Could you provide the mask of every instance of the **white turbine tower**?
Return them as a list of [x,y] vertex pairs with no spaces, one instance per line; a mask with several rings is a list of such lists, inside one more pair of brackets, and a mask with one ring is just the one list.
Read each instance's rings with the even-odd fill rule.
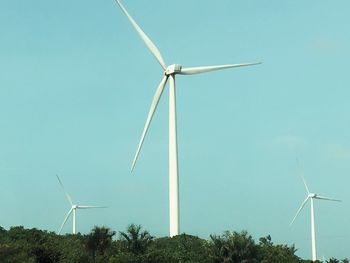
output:
[[231,68],[255,65],[261,63],[232,64],[215,66],[193,67],[185,68],[178,64],[174,64],[167,66],[159,50],[137,24],[129,14],[119,0],[115,0],[143,41],[162,67],[163,73],[162,71],[163,77],[154,95],[146,121],[138,147],[133,161],[131,171],[133,171],[146,135],[161,96],[168,80],[170,84],[169,97],[169,185],[170,233],[171,237],[179,234],[179,188],[178,165],[177,140],[176,115],[175,77],[176,74],[185,75],[190,75]]
[[329,198],[327,197],[321,196],[315,193],[310,193],[309,189],[303,176],[302,175],[302,179],[307,193],[307,197],[306,198],[301,205],[293,219],[290,225],[292,225],[299,214],[308,201],[310,200],[311,216],[311,232],[312,252],[312,261],[317,261],[316,244],[315,223],[314,214],[314,200],[319,199],[317,200],[321,200],[334,201],[341,202],[341,200]]
[[69,194],[65,191],[64,187],[58,175],[56,175],[57,178],[68,201],[71,206],[70,210],[68,212],[65,217],[63,222],[60,228],[58,233],[60,234],[66,222],[71,214],[73,213],[73,229],[72,233],[75,234],[76,234],[76,210],[79,209],[83,209],[102,208],[107,208],[103,206],[87,206],[75,205],[72,200],[72,199]]

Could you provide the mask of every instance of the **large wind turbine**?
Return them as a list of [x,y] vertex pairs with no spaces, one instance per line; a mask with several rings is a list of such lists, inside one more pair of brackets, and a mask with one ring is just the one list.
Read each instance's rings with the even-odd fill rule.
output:
[[260,63],[233,64],[214,66],[193,67],[185,68],[178,64],[174,64],[167,66],[159,50],[149,38],[142,30],[135,21],[129,14],[119,0],[115,0],[143,41],[162,67],[163,73],[162,71],[163,77],[154,95],[146,121],[136,153],[132,164],[131,171],[133,171],[146,135],[161,96],[168,80],[170,85],[169,96],[169,192],[170,226],[170,236],[174,236],[179,234],[179,188],[178,165],[177,140],[176,115],[175,77],[176,74],[185,75],[190,75],[231,68],[255,65]]
[[60,234],[66,222],[71,214],[73,213],[73,234],[76,234],[76,210],[79,209],[83,209],[102,208],[107,208],[103,206],[85,206],[77,205],[73,204],[72,198],[70,196],[65,190],[63,184],[57,174],[56,176],[68,201],[71,206],[70,210],[68,212],[65,217],[63,222],[60,228],[58,233]]
[[341,202],[341,200],[329,198],[327,197],[321,196],[315,193],[310,193],[309,189],[303,176],[302,175],[302,179],[307,193],[307,197],[306,198],[301,205],[293,219],[290,225],[292,225],[295,220],[303,208],[310,199],[311,215],[311,231],[312,251],[312,261],[317,261],[316,244],[315,223],[314,216],[314,200],[319,199],[317,200],[321,200],[334,201]]

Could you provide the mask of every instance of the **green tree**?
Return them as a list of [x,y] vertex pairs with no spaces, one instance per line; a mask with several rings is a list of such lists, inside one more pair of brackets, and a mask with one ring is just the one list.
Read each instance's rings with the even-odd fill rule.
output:
[[128,252],[132,253],[137,255],[138,254],[144,253],[147,248],[154,238],[154,237],[150,235],[148,231],[141,231],[141,225],[138,225],[132,224],[130,225],[129,225],[126,232],[120,232],[120,239],[124,245],[123,246],[125,251]]
[[86,246],[87,250],[91,253],[93,260],[94,263],[96,262],[96,258],[99,253],[100,256],[104,256],[106,250],[111,247],[112,241],[113,236],[116,234],[115,231],[112,231],[108,228],[95,226],[87,237],[86,242]]
[[238,262],[243,263],[253,263],[258,262],[257,258],[258,252],[258,248],[253,239],[245,230],[240,233],[236,232],[225,231],[223,235],[219,236],[215,235],[210,235],[209,245],[208,243],[209,255],[214,263],[234,263]]
[[63,236],[61,235],[56,235],[56,244],[58,248],[61,253],[61,256],[60,263],[85,263],[90,262],[90,256],[86,248],[86,241],[87,237],[79,233],[77,234],[67,234]]
[[35,258],[31,256],[30,257],[26,251],[25,251],[20,247],[15,244],[0,244],[0,257],[1,263],[25,263],[23,262],[30,263],[35,263]]
[[170,237],[166,237],[155,239],[149,247],[144,258],[144,262],[176,263],[180,262],[185,263],[199,262],[203,263],[210,262],[210,261],[207,255],[207,243],[206,241],[195,236],[184,234],[180,234],[182,235],[175,236],[171,238]]
[[300,258],[295,255],[296,250],[294,246],[295,245],[290,246],[290,247],[286,245],[274,245],[272,241],[271,242],[271,237],[269,234],[268,236],[260,238],[259,241],[259,248],[258,246],[259,254],[259,262],[264,263],[278,263],[282,262],[287,263],[294,263],[300,262]]
[[[119,240],[113,240],[115,232],[105,227],[94,227],[89,234],[83,235],[79,233],[75,235],[68,234],[59,236],[55,233],[36,229],[26,229],[22,227],[11,227],[8,231],[0,226],[0,263],[91,263],[95,262],[106,263],[222,263],[281,263],[314,263],[310,260],[302,260],[295,255],[296,249],[293,245],[274,244],[269,236],[260,238],[258,245],[247,232],[225,232],[221,235],[211,235],[208,241],[195,236],[184,234],[173,237],[154,238],[147,231],[143,231],[139,225],[132,224],[128,227],[126,232],[120,232]],[[327,262],[332,263],[338,262],[349,263],[348,259],[339,260],[331,257]]]
[[33,249],[32,253],[35,257],[37,263],[55,263],[60,261],[60,257],[61,255],[54,247],[45,245],[47,246],[40,246]]

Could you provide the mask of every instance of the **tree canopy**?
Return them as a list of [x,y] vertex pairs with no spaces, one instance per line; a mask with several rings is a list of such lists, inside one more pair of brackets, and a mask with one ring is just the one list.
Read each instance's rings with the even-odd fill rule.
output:
[[[88,235],[76,234],[57,235],[53,232],[44,231],[36,229],[26,229],[22,226],[12,227],[8,230],[0,227],[0,263],[7,263],[126,263],[225,263],[287,263],[312,262],[309,260],[304,260],[295,255],[297,250],[294,245],[273,244],[271,236],[262,237],[257,241],[246,231],[239,232],[233,231],[226,231],[220,235],[211,234],[208,240],[187,234],[183,234],[173,237],[154,237],[146,230],[142,229],[141,225],[130,224],[125,231],[120,231],[117,237],[116,232],[107,227],[101,227],[95,226]],[[348,259],[341,260],[331,257],[327,262],[332,263],[349,263]]]

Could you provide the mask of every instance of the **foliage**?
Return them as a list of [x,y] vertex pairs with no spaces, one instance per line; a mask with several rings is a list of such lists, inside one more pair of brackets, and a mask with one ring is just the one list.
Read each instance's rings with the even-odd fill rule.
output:
[[146,255],[149,262],[180,262],[184,263],[201,262],[205,263],[210,262],[207,255],[206,241],[198,237],[185,234],[182,234],[171,238],[167,237],[159,238],[154,241],[149,248]]
[[126,232],[120,232],[120,239],[125,242],[122,242],[123,246],[125,252],[131,253],[136,255],[139,254],[144,253],[148,246],[152,241],[154,237],[151,236],[148,231],[142,231],[141,233],[141,225],[130,224]]
[[[148,231],[142,230],[140,225],[131,224],[124,232],[120,232],[118,240],[112,240],[116,232],[106,227],[94,227],[89,234],[83,235],[79,233],[75,235],[70,234],[62,235],[36,229],[26,229],[22,227],[11,227],[8,231],[0,226],[0,263],[7,263],[135,263],[237,263],[275,263],[280,262],[287,263],[312,262],[308,260],[303,260],[296,256],[296,248],[292,245],[274,244],[270,236],[260,238],[258,244],[246,231],[238,232],[227,231],[220,235],[213,235],[207,240],[194,236],[183,234],[173,237],[154,238]],[[348,259],[339,260],[332,258],[326,262],[333,263],[337,262],[349,263]]]
[[96,257],[98,256],[103,259],[105,259],[107,249],[111,248],[112,241],[112,237],[117,233],[114,231],[112,231],[108,228],[95,226],[92,230],[87,236],[86,241],[86,249],[91,253],[93,262],[95,263],[96,261]]
[[271,242],[271,237],[269,234],[268,236],[260,238],[259,241],[259,262],[264,263],[277,263],[282,262],[289,263],[300,262],[299,258],[295,255],[296,250],[294,246],[295,245],[290,246],[290,247],[286,245],[274,245],[272,241]]
[[253,263],[257,262],[258,256],[258,250],[253,238],[245,231],[240,232],[242,233],[226,231],[223,235],[219,236],[215,235],[211,235],[209,243],[209,255],[214,263],[232,263],[236,262],[249,263]]

